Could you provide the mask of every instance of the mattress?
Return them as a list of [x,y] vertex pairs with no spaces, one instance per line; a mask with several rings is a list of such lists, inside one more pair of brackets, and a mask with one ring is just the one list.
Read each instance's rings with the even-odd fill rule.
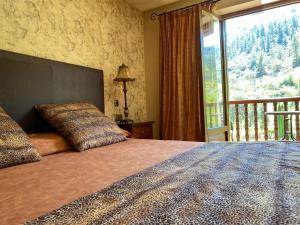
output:
[[209,143],[194,148],[117,182],[107,188],[81,198],[56,210],[50,212],[24,224],[31,225],[76,224],[80,225],[93,224],[103,224],[107,225],[124,224],[132,225],[137,224],[178,224],[182,225],[193,224],[204,224],[208,225],[221,224],[243,224],[247,225],[260,224],[300,224],[300,180],[299,167],[300,157],[299,153],[300,144],[293,142],[267,142],[233,143],[224,142],[220,143]]
[[163,161],[202,144],[198,142],[168,141],[152,140],[129,139],[128,141],[115,144],[82,152],[68,151],[43,157],[43,161],[11,167],[0,170],[0,224],[10,225],[11,224],[20,224],[33,219],[78,199],[79,198],[96,192],[124,178],[132,175],[144,169],[155,165]]

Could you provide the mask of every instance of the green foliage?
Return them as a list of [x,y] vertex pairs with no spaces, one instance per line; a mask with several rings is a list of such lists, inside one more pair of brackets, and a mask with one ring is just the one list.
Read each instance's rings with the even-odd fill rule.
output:
[[284,86],[297,87],[297,85],[293,79],[294,78],[290,75],[288,78],[284,79],[282,83],[280,84]]
[[255,59],[254,57],[251,61],[250,65],[250,69],[254,70],[256,68],[257,64]]
[[272,47],[277,45],[286,47],[290,43],[293,34],[298,31],[299,25],[299,17],[294,15],[291,19],[282,21],[278,21],[270,22],[267,26],[259,25],[261,27],[255,26],[248,32],[238,36],[228,44],[228,54],[230,58],[234,58],[236,54],[247,53],[245,54],[253,53],[253,51],[261,51],[265,53],[269,54]]
[[[290,18],[284,19],[274,17],[274,21],[267,23],[262,21],[261,25],[249,29],[245,23],[244,29],[240,28],[241,32],[237,34],[233,32],[234,36],[227,35],[228,72],[230,99],[255,99],[285,97],[300,96],[300,27],[299,23],[300,19],[300,14],[291,13]],[[250,132],[254,130],[254,116],[250,107],[249,112],[249,122]],[[278,117],[279,137],[283,137],[283,118]],[[262,104],[258,104],[258,113],[259,121],[263,121],[263,113]],[[243,106],[240,109],[240,121],[241,131],[244,127]],[[230,119],[233,124],[235,123],[235,110],[233,107],[230,111]],[[263,138],[263,123],[259,122],[259,135]],[[274,136],[272,120],[270,118],[269,134]],[[284,110],[283,105],[278,104],[278,110]],[[272,105],[268,103],[268,110],[272,110]],[[294,105],[291,105],[289,109],[294,111]],[[227,33],[230,34],[230,29]]]
[[279,24],[277,27],[278,34],[277,37],[277,44],[282,45],[284,45],[284,36],[282,26]]
[[[275,18],[275,20],[263,25],[255,26],[235,36],[235,38],[228,38],[231,40],[227,44],[228,66],[230,74],[235,74],[236,78],[244,79],[251,83],[251,85],[255,85],[256,81],[250,79],[259,78],[263,78],[267,76],[277,77],[280,73],[284,79],[289,74],[288,72],[293,68],[300,68],[300,36],[299,15],[294,13],[287,19],[282,20]],[[279,93],[284,93],[287,91],[285,95],[289,95],[291,90],[284,88],[279,88],[279,83],[290,88],[287,81],[282,83],[282,78],[277,85],[272,83],[270,89],[274,90],[268,94],[274,96]],[[293,80],[296,84],[300,82]],[[297,86],[293,86],[292,87],[297,88]]]
[[204,59],[205,63],[204,67],[205,81],[206,99],[206,103],[214,103],[218,102],[217,95],[218,94],[215,90],[217,89],[218,82],[217,81],[216,67],[216,63],[215,59],[216,57],[215,52],[216,52],[214,47],[208,47],[204,49]]
[[299,47],[299,43],[298,39],[294,36],[292,40],[292,45],[291,45],[293,57],[293,61],[292,64],[293,68],[299,67],[300,65]]
[[292,19],[292,30],[294,31],[298,29],[299,25],[298,18],[294,17]]
[[273,67],[272,70],[273,68],[272,72],[275,74],[279,73],[282,69],[282,65],[280,64],[274,63]]
[[261,53],[258,64],[257,65],[256,76],[257,78],[262,77],[266,74],[265,67],[263,60],[263,56]]

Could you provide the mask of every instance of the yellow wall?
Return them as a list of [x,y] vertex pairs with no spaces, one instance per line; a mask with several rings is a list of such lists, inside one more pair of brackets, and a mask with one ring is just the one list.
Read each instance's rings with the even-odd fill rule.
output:
[[147,104],[148,120],[155,121],[153,126],[154,132],[154,138],[159,139],[160,137],[160,90],[159,61],[159,23],[156,21],[154,22],[149,19],[151,14],[145,12],[144,17],[144,30],[145,38],[144,36],[145,48],[145,63],[146,85],[146,96]]
[[[142,13],[128,5],[124,0],[0,0],[0,49],[56,60],[69,63],[81,65],[104,70],[105,86],[105,100],[106,114],[110,116],[116,113],[122,113],[123,109],[123,94],[121,84],[114,84],[113,80],[117,72],[118,66],[125,62],[130,68],[132,76],[138,79],[135,82],[128,85],[128,101],[130,112],[130,117],[137,121],[141,121],[147,119],[146,107],[145,84],[144,51],[143,19]],[[114,99],[120,100],[120,108],[114,107]]]

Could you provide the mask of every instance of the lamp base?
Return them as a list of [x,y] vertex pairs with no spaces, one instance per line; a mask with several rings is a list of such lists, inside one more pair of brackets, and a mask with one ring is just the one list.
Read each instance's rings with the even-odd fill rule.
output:
[[130,119],[126,118],[124,119],[123,119],[119,121],[117,121],[118,126],[119,125],[130,124],[134,124],[134,121]]

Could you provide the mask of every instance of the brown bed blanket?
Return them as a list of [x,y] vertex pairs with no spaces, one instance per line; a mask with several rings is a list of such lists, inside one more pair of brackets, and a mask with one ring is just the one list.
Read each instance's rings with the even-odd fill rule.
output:
[[27,223],[32,224],[300,224],[300,143],[289,143],[261,142],[259,143],[212,143],[197,147],[118,182],[107,188],[94,194],[85,197]]

